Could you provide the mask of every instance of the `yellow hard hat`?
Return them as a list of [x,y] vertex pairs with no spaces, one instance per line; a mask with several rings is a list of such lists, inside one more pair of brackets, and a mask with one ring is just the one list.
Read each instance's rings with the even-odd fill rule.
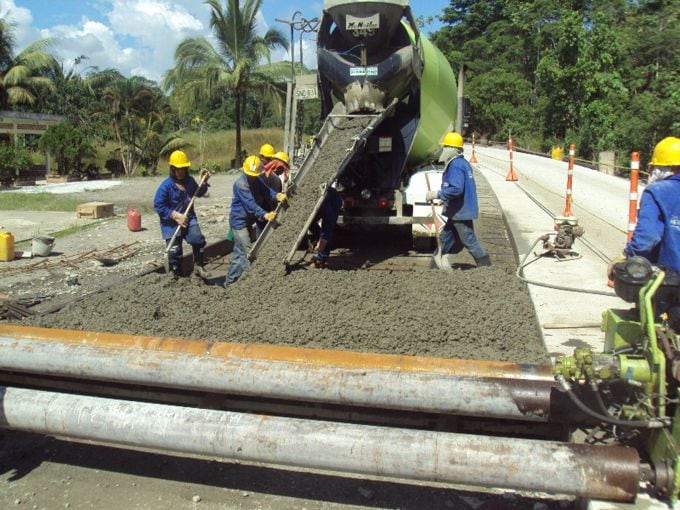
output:
[[264,143],[260,148],[259,155],[262,157],[268,158],[272,158],[275,154],[274,147],[268,143]]
[[289,157],[284,151],[280,151],[275,153],[272,157],[274,159],[281,161],[287,165],[289,164]]
[[667,137],[657,143],[654,149],[652,159],[649,165],[662,167],[671,166],[680,166],[680,138],[674,137]]
[[245,174],[249,176],[259,176],[261,172],[261,168],[262,164],[260,158],[257,156],[252,155],[247,157],[244,162],[242,168]]
[[183,151],[179,150],[174,150],[176,151],[172,152],[169,158],[169,165],[178,168],[186,168],[192,166],[187,156]]
[[441,146],[451,147],[458,148],[463,148],[463,144],[464,144],[462,136],[456,132],[449,132],[445,134],[443,139],[440,143]]

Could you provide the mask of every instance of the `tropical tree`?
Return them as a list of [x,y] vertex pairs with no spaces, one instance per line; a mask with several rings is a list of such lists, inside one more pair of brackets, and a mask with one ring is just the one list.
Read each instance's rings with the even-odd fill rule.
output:
[[115,139],[118,145],[118,154],[126,175],[130,176],[135,174],[141,161],[141,152],[140,144],[145,132],[145,120],[155,110],[154,95],[150,82],[144,78],[137,76],[129,78],[120,78],[114,81],[102,91],[102,101],[110,118],[111,124]]
[[181,114],[185,114],[199,103],[211,100],[216,96],[232,94],[234,101],[234,115],[236,136],[235,147],[235,162],[240,165],[242,151],[241,130],[243,122],[243,108],[246,94],[255,87],[263,87],[265,83],[273,83],[265,75],[254,73],[258,65],[263,59],[269,61],[271,50],[279,47],[287,49],[289,45],[282,33],[276,29],[270,29],[262,36],[257,35],[257,15],[263,0],[245,0],[244,5],[240,6],[240,0],[227,0],[224,6],[217,0],[208,0],[204,2],[211,8],[210,25],[218,47],[213,46],[205,37],[188,38],[181,42],[175,52],[175,67],[167,72],[164,81],[165,90],[171,90]]
[[54,90],[54,86],[51,80],[42,73],[53,65],[54,59],[47,51],[52,45],[52,41],[48,39],[42,39],[34,42],[16,56],[14,56],[14,26],[4,17],[0,17],[0,107],[4,108],[8,106],[25,105],[33,105],[36,100],[36,94],[42,90]]

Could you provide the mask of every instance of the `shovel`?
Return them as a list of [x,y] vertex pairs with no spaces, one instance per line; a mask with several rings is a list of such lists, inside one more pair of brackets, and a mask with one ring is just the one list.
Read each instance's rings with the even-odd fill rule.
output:
[[[434,202],[431,202],[431,209],[436,236],[437,244],[437,249],[433,257],[433,262],[437,268],[445,270],[452,270],[452,267],[444,261],[443,257],[441,240],[440,235],[440,227],[441,223],[435,209]],[[428,192],[431,188],[428,173],[425,173],[425,178]]]
[[[183,214],[187,215],[193,206],[194,202],[197,197],[197,194],[199,190],[209,176],[209,172],[204,172],[206,173],[202,176],[197,188],[192,197]],[[173,244],[175,239],[179,232],[182,226],[178,224],[171,239],[166,248],[165,253],[168,253]]]

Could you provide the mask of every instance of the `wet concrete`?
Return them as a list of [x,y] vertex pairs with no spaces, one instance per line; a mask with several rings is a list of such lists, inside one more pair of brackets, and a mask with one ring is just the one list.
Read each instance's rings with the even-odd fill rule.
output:
[[[447,271],[429,270],[402,271],[326,270],[298,270],[286,275],[282,261],[290,249],[319,195],[319,186],[333,175],[352,139],[367,123],[366,119],[352,119],[342,128],[336,129],[291,203],[282,222],[259,253],[257,261],[239,281],[228,289],[206,286],[197,277],[174,281],[166,275],[150,275],[67,307],[60,312],[31,320],[34,325],[63,328],[254,343],[274,344],[369,352],[522,362],[547,362],[547,356],[541,341],[532,304],[525,285],[516,279],[507,261],[489,268]],[[487,218],[486,227],[496,238],[503,219],[490,222]]]

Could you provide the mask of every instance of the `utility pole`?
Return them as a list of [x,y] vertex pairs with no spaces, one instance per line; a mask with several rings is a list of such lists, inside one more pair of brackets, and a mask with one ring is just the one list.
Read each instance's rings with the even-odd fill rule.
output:
[[303,14],[299,11],[296,11],[290,20],[285,20],[276,18],[275,21],[288,24],[290,29],[290,44],[291,66],[291,81],[287,88],[285,113],[284,138],[283,151],[290,154],[289,147],[289,134],[291,123],[291,113],[294,94],[295,71],[294,70],[294,43],[295,17]]
[[290,29],[291,78],[291,82],[287,88],[286,107],[285,111],[284,142],[283,150],[290,155],[292,160],[294,156],[294,142],[295,138],[296,110],[295,94],[294,33],[296,29],[300,32],[299,49],[300,73],[303,74],[303,51],[302,38],[304,33],[316,32],[318,26],[320,21],[317,17],[309,20],[303,17],[301,11],[296,11],[290,20],[285,20],[276,18],[276,21],[289,25]]

